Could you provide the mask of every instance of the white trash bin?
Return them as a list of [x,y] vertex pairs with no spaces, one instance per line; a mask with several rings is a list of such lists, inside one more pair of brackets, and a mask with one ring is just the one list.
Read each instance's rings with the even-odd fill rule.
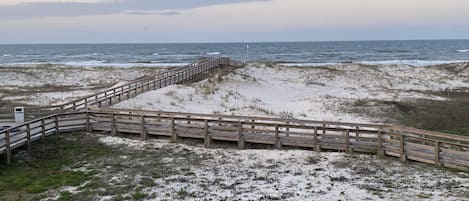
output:
[[25,119],[24,117],[25,113],[24,107],[15,107],[14,110],[15,122],[18,123],[24,123]]

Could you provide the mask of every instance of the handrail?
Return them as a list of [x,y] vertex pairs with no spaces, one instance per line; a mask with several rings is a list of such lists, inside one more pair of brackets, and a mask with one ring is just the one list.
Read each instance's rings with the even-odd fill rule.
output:
[[[165,115],[169,117],[175,117],[179,116],[182,118],[188,118],[186,117],[195,118],[199,117],[206,118],[212,118],[220,120],[227,119],[236,119],[236,121],[246,122],[265,121],[269,121],[280,122],[287,125],[297,123],[301,125],[312,124],[317,125],[321,125],[329,127],[334,126],[346,126],[352,128],[345,128],[343,129],[356,130],[360,130],[366,128],[370,131],[376,132],[380,131],[390,133],[394,133],[411,137],[415,134],[425,136],[425,138],[432,137],[446,138],[447,139],[467,143],[467,148],[469,148],[469,138],[464,136],[417,129],[411,128],[406,128],[407,129],[411,129],[412,133],[402,131],[403,132],[397,133],[396,130],[405,128],[404,127],[388,124],[367,124],[359,123],[341,122],[321,121],[297,119],[286,119],[267,117],[240,116],[234,115],[219,115],[213,114],[191,113],[179,112],[157,111],[127,109],[98,108],[94,107],[89,107],[89,111],[96,113],[105,113],[120,114],[125,113],[129,115],[140,116],[142,115],[147,116],[160,116]],[[439,139],[431,139],[435,141]],[[375,130],[370,130],[371,127]]]
[[[140,79],[127,83],[99,92],[71,101],[59,105],[36,107],[25,107],[27,113],[32,110],[36,112],[52,111],[56,112],[73,111],[79,109],[86,109],[87,106],[97,104],[106,99],[122,95],[126,93],[130,93],[131,90],[139,89],[150,83],[160,82],[164,81],[165,85],[168,83],[172,84],[177,83],[171,79],[182,78],[177,82],[185,81],[207,71],[220,65],[230,65],[230,59],[226,58],[218,58],[214,59],[206,58],[180,68],[160,73],[154,76]],[[0,109],[0,114],[7,113],[3,116],[13,117],[13,114],[7,114],[13,111],[13,109]],[[207,70],[203,72],[201,69]]]
[[390,127],[393,125],[383,124],[375,124],[357,123],[343,122],[325,121],[321,121],[298,119],[285,119],[270,117],[257,117],[242,115],[232,115],[214,114],[194,113],[190,113],[163,111],[139,110],[118,108],[120,109],[108,108],[99,108],[91,106],[87,108],[91,111],[110,112],[126,112],[131,113],[135,112],[142,113],[159,114],[174,115],[195,116],[214,117],[219,118],[242,119],[255,120],[272,121],[276,121],[280,120],[284,122],[306,124],[304,123],[317,124],[338,125],[347,126],[370,127],[377,128]]
[[[11,162],[13,150],[26,144],[29,151],[32,141],[40,139],[44,140],[46,136],[63,132],[83,130],[91,131],[95,130],[117,132],[118,129],[128,134],[140,134],[144,140],[147,134],[167,136],[174,140],[180,137],[203,138],[206,144],[210,144],[212,138],[216,140],[235,141],[244,149],[244,142],[272,144],[278,147],[285,146],[312,147],[317,151],[324,149],[343,151],[350,153],[356,151],[398,157],[402,161],[411,160],[469,171],[469,141],[468,137],[385,124],[369,124],[323,121],[246,116],[223,115],[158,111],[122,109],[106,109],[95,107],[88,107],[107,99],[115,97],[117,93],[130,95],[130,91],[142,89],[146,86],[148,90],[151,83],[155,84],[157,81],[165,86],[183,81],[189,80],[196,76],[206,73],[212,68],[230,63],[230,59],[212,59],[189,65],[181,70],[163,73],[162,77],[157,76],[151,79],[147,78],[99,93],[91,98],[95,98],[94,102],[88,102],[86,97],[73,102],[73,108],[62,108],[54,113],[4,130],[0,130],[0,154],[6,153],[7,163]],[[159,130],[170,129],[162,132],[155,132],[155,128]]]
[[[329,149],[343,151],[350,153],[356,151],[398,157],[403,161],[410,160],[465,170],[469,170],[469,144],[463,144],[442,139],[434,139],[421,137],[411,134],[388,131],[389,127],[385,129],[376,129],[375,124],[371,127],[355,127],[353,123],[332,122],[335,124],[324,124],[320,121],[303,120],[296,123],[288,119],[242,116],[216,115],[209,114],[127,110],[90,109],[89,111],[81,111],[49,115],[5,130],[0,131],[0,153],[7,152],[7,163],[11,162],[12,150],[23,145],[31,146],[31,141],[41,139],[48,135],[61,132],[83,130],[109,131],[114,132],[118,130],[131,134],[140,134],[144,137],[148,134],[164,135],[177,139],[177,137],[190,137],[219,140],[237,141],[242,148],[246,142],[273,144],[277,147],[285,146],[312,147],[316,150]],[[152,129],[158,127],[171,130],[156,134]],[[443,137],[450,139],[455,136],[446,133]],[[24,128],[37,128],[33,130],[24,130]],[[204,129],[205,135],[200,134]],[[350,127],[339,127],[345,125]]]

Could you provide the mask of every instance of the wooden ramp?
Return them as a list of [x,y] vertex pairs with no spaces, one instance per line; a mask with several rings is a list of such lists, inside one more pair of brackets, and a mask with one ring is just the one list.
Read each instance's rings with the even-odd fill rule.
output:
[[235,116],[153,111],[113,109],[90,108],[88,111],[50,115],[0,132],[0,154],[5,153],[8,164],[11,160],[11,153],[14,148],[24,146],[30,149],[32,141],[41,139],[46,142],[45,137],[49,135],[73,131],[100,131],[112,134],[122,133],[139,135],[143,141],[151,136],[168,136],[175,142],[180,138],[203,139],[207,148],[215,141],[229,141],[237,143],[240,148],[245,148],[247,143],[252,143],[270,145],[275,148],[290,147],[313,149],[317,151],[328,150],[348,152],[372,153],[382,156],[398,157],[403,162],[408,160],[420,162],[463,170],[469,170],[469,137],[460,136],[389,125],[363,124],[270,118],[243,116]]
[[[152,77],[149,77],[133,81],[120,86],[114,87],[101,92],[97,93],[66,103],[58,105],[42,107],[29,107],[25,108],[27,119],[33,119],[41,116],[64,112],[68,112],[84,110],[89,106],[96,106],[100,107],[105,106],[109,106],[138,95],[147,91],[153,90],[165,87],[170,85],[177,84],[208,76],[211,71],[219,67],[231,65],[236,66],[241,65],[241,63],[225,58],[216,58],[214,59],[202,59],[184,67],[164,72]],[[14,120],[13,108],[8,109],[0,109],[0,120]]]

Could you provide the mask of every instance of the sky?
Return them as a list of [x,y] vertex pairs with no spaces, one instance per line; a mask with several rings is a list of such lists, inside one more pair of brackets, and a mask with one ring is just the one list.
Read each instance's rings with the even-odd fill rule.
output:
[[200,42],[245,42],[310,41],[379,40],[446,39],[469,39],[469,0],[464,0],[0,0],[0,43],[147,43]]

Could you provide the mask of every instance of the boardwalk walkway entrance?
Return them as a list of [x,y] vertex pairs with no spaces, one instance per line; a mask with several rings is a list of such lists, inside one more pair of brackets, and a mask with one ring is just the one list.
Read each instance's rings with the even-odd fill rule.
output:
[[152,136],[167,136],[173,141],[183,138],[203,139],[207,148],[215,141],[229,141],[238,143],[240,148],[244,148],[247,143],[251,143],[271,145],[276,148],[289,147],[297,147],[317,150],[331,150],[347,152],[373,153],[382,156],[398,157],[402,161],[410,160],[469,171],[469,138],[467,137],[385,125],[345,123],[339,122],[331,122],[254,117],[244,116],[233,116],[169,112],[94,108],[88,111],[84,111],[46,116],[0,132],[0,154],[6,153],[7,164],[11,162],[13,149],[25,146],[29,151],[33,141],[38,140],[47,143],[46,136],[66,132],[89,131],[107,132],[112,135],[119,133],[136,134],[145,140]]
[[[222,66],[233,65],[239,65],[239,63],[226,58],[217,58],[215,59],[203,59],[181,68],[161,73],[153,77],[150,77],[138,80],[94,94],[72,101],[63,104],[51,106],[43,107],[25,108],[27,119],[33,119],[42,116],[55,113],[77,111],[85,109],[89,106],[95,105],[100,107],[103,106],[109,106],[130,98],[150,90],[153,90],[165,87],[169,85],[177,84],[207,76],[212,70]],[[9,109],[0,109],[0,120],[13,120],[13,108]]]
[[13,150],[25,146],[27,150],[31,150],[32,142],[38,140],[46,143],[46,136],[66,132],[86,131],[91,132],[95,131],[104,132],[114,135],[118,133],[137,134],[144,140],[152,136],[167,136],[173,141],[183,138],[203,139],[207,148],[215,141],[229,141],[237,143],[240,148],[245,148],[248,143],[265,144],[278,148],[287,147],[295,147],[313,149],[317,151],[330,150],[348,152],[372,153],[382,156],[398,157],[402,161],[410,160],[469,171],[469,137],[427,131],[389,125],[363,124],[270,118],[243,116],[234,116],[154,111],[114,109],[104,109],[100,106],[111,105],[146,91],[194,79],[199,76],[206,76],[210,70],[222,65],[230,65],[231,59],[211,59],[192,64],[183,69],[171,72],[166,72],[162,75],[154,78],[141,80],[118,87],[62,105],[55,107],[54,114],[48,115],[5,130],[0,131],[0,155],[5,154],[7,163],[11,163]]

